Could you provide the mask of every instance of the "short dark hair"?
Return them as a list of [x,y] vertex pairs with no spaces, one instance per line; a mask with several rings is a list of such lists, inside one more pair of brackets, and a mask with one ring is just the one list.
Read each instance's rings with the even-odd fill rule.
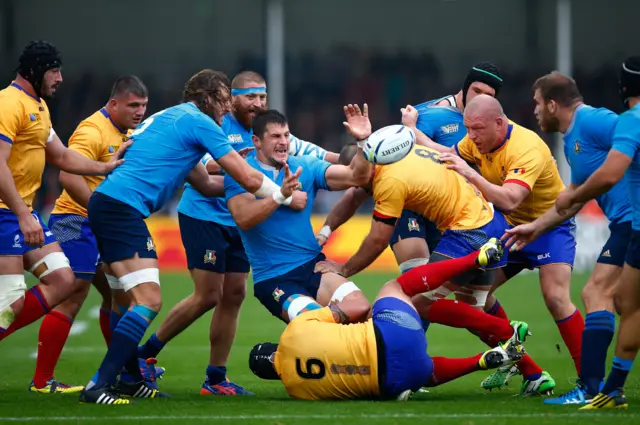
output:
[[572,78],[557,71],[554,71],[537,79],[532,88],[534,93],[539,90],[542,98],[546,102],[554,101],[560,105],[567,107],[583,100],[576,83]]
[[114,98],[119,95],[130,93],[138,97],[143,98],[148,98],[148,90],[144,83],[137,76],[133,75],[127,76],[122,76],[117,79],[114,83],[111,93],[110,98]]
[[280,112],[274,109],[266,109],[268,110],[261,111],[257,113],[253,120],[252,126],[253,134],[260,138],[264,135],[268,124],[278,124],[283,126],[288,124],[286,116]]
[[228,76],[222,72],[210,69],[204,69],[192,76],[186,83],[184,88],[183,97],[183,102],[194,102],[199,106],[203,105],[205,97],[207,94],[213,97],[216,101],[220,100],[223,91],[230,91],[230,82]]
[[263,76],[258,73],[254,71],[242,71],[236,75],[233,79],[231,83],[231,88],[243,88],[247,83],[252,82],[258,84],[265,84],[266,82]]
[[340,152],[339,157],[338,163],[341,165],[350,165],[357,152],[358,148],[356,142],[350,143],[344,146],[343,147]]

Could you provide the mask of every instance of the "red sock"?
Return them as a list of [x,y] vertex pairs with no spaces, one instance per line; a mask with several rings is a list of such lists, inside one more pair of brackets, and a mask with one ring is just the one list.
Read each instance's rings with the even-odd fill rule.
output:
[[434,369],[431,380],[427,385],[427,387],[431,387],[440,385],[463,376],[478,370],[478,362],[482,355],[481,353],[475,356],[467,358],[457,358],[433,357]]
[[36,363],[36,368],[34,378],[34,383],[37,388],[43,388],[48,380],[54,377],[54,371],[69,334],[73,321],[72,319],[61,313],[56,311],[52,311],[44,317],[40,328],[38,340],[38,353]]
[[486,312],[493,316],[504,319],[508,319],[508,317],[506,313],[498,300],[496,300],[494,304],[490,310]]
[[567,318],[557,321],[556,324],[573,360],[578,375],[580,375],[581,349],[582,345],[582,335],[584,328],[584,321],[580,312],[577,308],[576,311]]
[[525,379],[533,375],[541,374],[543,371],[541,367],[526,353],[521,360],[517,364],[517,366],[520,371]]
[[513,335],[513,329],[508,320],[495,317],[476,309],[465,303],[446,299],[441,299],[434,302],[429,308],[427,318],[431,322],[457,328],[466,328],[471,331],[482,332],[489,334],[496,335],[499,340],[505,340],[509,338]]
[[[478,337],[486,344],[491,348],[495,347],[499,344],[502,339],[497,335],[491,332],[482,331],[478,333]],[[493,316],[497,318],[503,319],[508,321],[508,317],[505,312],[498,300],[496,300],[492,308],[487,311],[487,314]],[[512,327],[511,329],[512,333],[513,331]]]
[[0,334],[0,341],[2,340],[17,330],[22,328],[34,322],[49,312],[50,308],[39,287],[40,284],[33,287],[26,292],[23,308],[15,320],[5,332]]
[[479,250],[464,257],[435,263],[431,263],[416,267],[396,278],[406,295],[412,296],[437,289],[441,285],[449,281],[453,278],[462,273],[479,267],[476,262]]
[[99,315],[99,321],[102,334],[108,347],[111,340],[110,314],[110,310],[101,308]]

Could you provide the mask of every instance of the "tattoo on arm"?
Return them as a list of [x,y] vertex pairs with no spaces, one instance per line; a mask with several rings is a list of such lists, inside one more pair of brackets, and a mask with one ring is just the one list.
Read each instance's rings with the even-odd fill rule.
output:
[[346,324],[350,322],[349,316],[339,307],[338,303],[334,303],[332,302],[329,306],[330,309],[334,319],[336,323],[339,323]]

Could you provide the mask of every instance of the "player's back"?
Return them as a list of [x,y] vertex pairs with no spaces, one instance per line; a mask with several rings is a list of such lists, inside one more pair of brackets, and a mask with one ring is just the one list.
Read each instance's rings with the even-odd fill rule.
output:
[[454,95],[441,98],[422,103],[415,107],[418,112],[417,128],[430,138],[435,142],[448,147],[454,146],[458,142],[468,133],[464,125],[462,110],[457,107]]
[[417,145],[401,160],[393,164],[376,167],[373,187],[376,212],[393,217],[399,217],[398,212],[403,209],[415,212],[435,223],[440,230],[462,230],[473,229],[483,226],[492,219],[493,214],[489,205],[477,188],[453,170],[447,169],[445,164],[441,162],[437,151]]
[[510,121],[508,135],[501,145],[488,154],[480,154],[475,144],[467,137],[463,138],[456,146],[456,150],[461,157],[469,162],[475,162],[484,178],[493,184],[501,186],[505,183],[514,183],[525,187],[531,191],[517,208],[505,217],[510,225],[517,225],[531,222],[541,215],[554,205],[558,196],[564,189],[564,185],[559,173],[556,162],[547,144],[534,132]]
[[[618,115],[605,108],[596,108],[582,104],[575,110],[571,124],[563,136],[564,144],[564,152],[571,169],[571,182],[576,185],[581,185],[603,164],[611,148],[613,135],[618,121]],[[632,211],[628,196],[627,178],[625,177],[606,193],[597,197],[596,200],[606,216],[613,223],[619,223],[632,220]]]
[[[12,83],[11,85],[0,91],[0,142],[12,144],[11,152],[7,163],[12,175],[19,194],[30,208],[36,192],[40,186],[45,165],[45,147],[52,130],[51,122],[48,108],[44,100],[36,98],[27,93],[17,83]],[[0,208],[9,208],[6,204],[0,200]]]
[[335,323],[331,312],[328,307],[303,313],[290,322],[281,336],[275,360],[275,368],[289,394],[295,398],[311,400],[373,398],[380,396],[378,378],[378,353],[373,324],[371,319],[363,323],[345,325]]
[[[90,159],[101,162],[108,162],[118,150],[121,144],[127,141],[128,136],[131,132],[121,129],[113,122],[105,108],[102,108],[81,122],[68,141],[69,148]],[[54,207],[52,214],[74,214],[87,217],[87,210],[73,199],[67,191],[63,190]],[[83,176],[90,190],[94,191],[105,178],[104,176]]]
[[124,155],[125,162],[109,175],[96,191],[117,199],[135,208],[145,216],[160,209],[184,182],[189,173],[208,150],[217,159],[232,150],[221,128],[209,117],[204,114],[192,103],[184,103],[163,110],[146,119],[131,135],[133,143]]

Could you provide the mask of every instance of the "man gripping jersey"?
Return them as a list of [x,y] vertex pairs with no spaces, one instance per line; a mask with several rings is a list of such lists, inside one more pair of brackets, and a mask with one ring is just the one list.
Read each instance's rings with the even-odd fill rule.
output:
[[427,341],[417,312],[411,302],[411,297],[425,290],[434,290],[457,274],[499,262],[502,247],[497,239],[492,239],[478,251],[461,258],[420,266],[385,284],[380,290],[373,306],[372,317],[364,322],[348,324],[353,314],[352,298],[333,302],[327,307],[299,313],[290,322],[281,336],[278,344],[267,343],[257,344],[250,352],[249,365],[254,374],[263,379],[280,380],[292,398],[309,400],[364,399],[391,399],[406,400],[412,392],[426,386],[436,386],[477,370],[493,368],[517,361],[522,355],[523,347],[515,335],[503,345],[469,358],[454,359],[441,357],[430,357],[427,353]]

